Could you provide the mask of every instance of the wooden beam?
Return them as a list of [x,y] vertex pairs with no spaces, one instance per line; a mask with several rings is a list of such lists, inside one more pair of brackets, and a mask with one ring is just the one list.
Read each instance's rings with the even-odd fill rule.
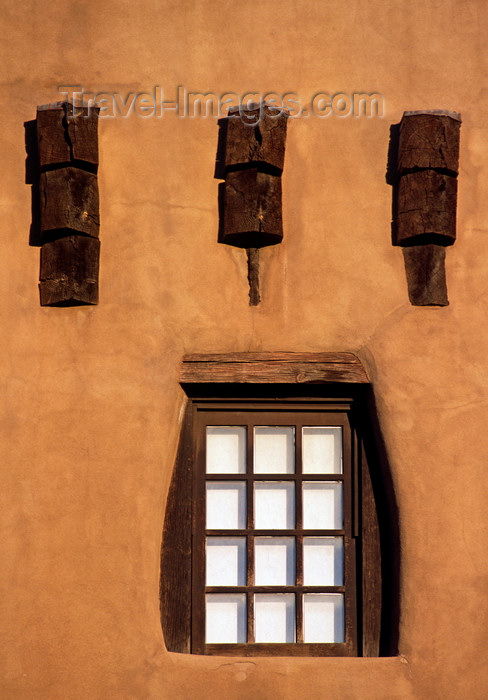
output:
[[454,243],[456,236],[456,222],[457,180],[451,176],[431,170],[423,170],[401,176],[398,186],[398,206],[396,236],[398,245],[405,245],[413,238],[419,238],[419,243],[426,243],[437,236],[443,245],[449,245]]
[[258,109],[250,110],[234,111],[228,119],[225,148],[225,166],[226,170],[245,164],[256,164],[263,170],[270,168],[281,173],[284,164],[286,133],[288,115],[280,110],[274,109],[262,104]]
[[97,176],[82,169],[70,167],[65,167],[48,171],[40,174],[40,200],[41,230],[42,238],[65,236],[67,231],[98,238],[99,234],[99,198]]
[[93,305],[98,303],[98,282],[100,242],[96,239],[79,235],[71,235],[45,243],[41,249],[40,276],[40,302],[42,306],[67,306],[81,304],[88,304]]
[[48,166],[77,161],[81,161],[95,168],[98,164],[98,108],[89,108],[73,107],[71,103],[62,102],[54,105],[48,105],[37,107],[37,127],[39,162],[41,168]]
[[252,168],[228,173],[225,181],[224,200],[223,243],[245,248],[256,248],[279,243],[283,237],[281,197],[282,195],[281,178]]
[[459,144],[461,119],[458,113],[439,110],[421,112],[405,112],[400,125],[398,168],[399,175],[419,168],[428,169],[437,169],[457,174],[459,163]]
[[184,357],[180,373],[180,383],[257,383],[278,384],[289,383],[293,384],[346,382],[351,383],[370,383],[367,374],[359,359],[351,353],[296,353],[277,352],[273,353],[231,353],[219,355],[213,354],[204,354],[188,355]]
[[419,306],[433,305],[438,306],[445,306],[449,305],[448,298],[445,269],[445,260],[446,248],[442,246],[433,244],[404,247],[403,251],[409,298],[412,305]]

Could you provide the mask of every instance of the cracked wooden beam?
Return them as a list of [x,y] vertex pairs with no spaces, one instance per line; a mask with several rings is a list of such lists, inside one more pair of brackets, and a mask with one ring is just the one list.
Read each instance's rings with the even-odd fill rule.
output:
[[226,171],[245,166],[256,166],[263,170],[281,174],[284,166],[285,148],[287,123],[288,115],[281,110],[274,109],[268,106],[263,106],[257,109],[240,112],[236,110],[232,111],[228,119],[225,148],[225,157],[224,161]]
[[99,234],[99,201],[97,177],[92,173],[74,167],[67,167],[41,173],[40,178],[41,235],[44,240],[50,237],[59,237],[67,230],[98,238]]
[[457,174],[459,165],[459,145],[461,118],[458,113],[441,110],[423,111],[408,111],[403,114],[400,126],[398,167],[399,175],[419,169],[437,169],[443,171],[448,171],[452,174]]
[[263,103],[246,110],[232,109],[228,118],[220,122],[221,129],[217,154],[216,176],[225,179],[220,210],[219,242],[247,249],[250,305],[254,306],[260,303],[259,282],[259,248],[280,243],[283,237],[281,176],[284,164],[286,133],[288,114],[272,106]]
[[39,166],[40,226],[42,244],[40,266],[40,301],[43,306],[61,306],[98,303],[99,240],[99,200],[97,176],[98,158],[98,110],[94,108],[75,107],[67,101],[37,108],[37,131]]
[[437,241],[440,245],[449,245],[455,242],[456,234],[457,180],[451,176],[432,170],[423,170],[403,175],[400,179],[398,185],[398,204],[396,234],[397,245],[408,245],[413,244],[414,240],[419,244]]
[[281,178],[255,169],[248,169],[228,173],[225,180],[224,197],[224,211],[223,234],[222,242],[242,248],[258,248],[279,243],[283,239],[281,200]]
[[80,161],[93,169],[98,165],[98,108],[76,107],[66,102],[61,102],[54,105],[45,105],[37,108],[37,127],[39,162],[41,168],[48,166]]
[[40,298],[42,306],[54,306],[93,305],[98,303],[98,279],[100,242],[96,239],[87,236],[77,235],[70,235],[46,243],[41,247],[40,270]]
[[445,247],[453,244],[456,238],[457,178],[459,166],[459,142],[461,118],[458,113],[441,110],[429,110],[414,112],[405,112],[401,121],[397,165],[398,180],[394,192],[396,199],[394,203],[395,218],[393,228],[394,244],[404,248],[404,258],[410,302],[414,305],[435,305],[444,306],[448,304],[445,270]]

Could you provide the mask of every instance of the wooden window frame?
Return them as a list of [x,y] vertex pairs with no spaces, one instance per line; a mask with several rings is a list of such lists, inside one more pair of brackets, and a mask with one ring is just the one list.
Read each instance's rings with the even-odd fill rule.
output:
[[[300,656],[369,656],[392,655],[397,652],[399,553],[396,506],[388,468],[374,416],[374,401],[368,378],[359,360],[349,353],[244,353],[227,355],[194,355],[185,357],[179,379],[188,399],[176,462],[167,503],[161,557],[161,617],[166,646],[170,652],[248,656],[273,655]],[[202,428],[205,416],[213,415],[229,425],[237,425],[231,417],[233,412],[271,414],[268,425],[277,424],[277,416],[287,414],[286,425],[293,425],[288,416],[294,411],[306,421],[306,415],[346,416],[351,438],[345,438],[344,462],[348,461],[348,449],[351,463],[349,518],[352,545],[348,545],[347,564],[346,635],[344,643],[283,643],[205,644],[203,635],[204,621],[204,528],[202,521],[202,486],[205,480],[202,465]],[[263,475],[238,474],[235,478],[241,481],[263,480]],[[249,595],[253,590],[248,579],[243,590]],[[294,531],[287,530],[286,535],[294,535]]]
[[[193,478],[193,494],[192,625],[192,653],[230,655],[357,656],[356,593],[356,537],[353,513],[357,497],[354,493],[354,485],[357,481],[357,465],[353,461],[352,435],[348,418],[350,404],[297,402],[280,404],[266,402],[227,402],[225,406],[198,401],[194,405],[195,444]],[[246,593],[248,641],[253,639],[253,599],[255,593],[293,593],[296,597],[296,625],[297,641],[288,643],[257,643],[205,644],[205,593]],[[297,555],[295,584],[288,586],[255,586],[248,581],[253,572],[253,541],[257,537],[295,537]],[[303,629],[302,595],[308,593],[343,593],[345,608],[345,643],[306,643],[302,641]],[[344,581],[342,586],[304,586],[300,579],[302,575],[301,556],[303,536],[341,536],[344,542]],[[205,587],[205,546],[206,536],[245,537],[247,542],[247,586]],[[254,473],[252,469],[252,428],[257,425],[295,426],[295,453],[297,470],[292,474],[272,474]],[[253,526],[252,484],[261,481],[286,481],[295,484],[295,503],[297,510],[296,528],[279,530],[255,530]],[[342,529],[305,530],[301,525],[301,502],[299,485],[305,481],[330,481],[343,483],[344,524]],[[241,481],[247,483],[247,527],[242,530],[225,530],[213,531],[205,529],[205,485],[207,481]],[[246,474],[205,474],[205,430],[208,425],[234,425],[247,427],[247,462],[249,466]],[[337,426],[343,429],[343,473],[303,474],[301,468],[301,428],[305,426]]]

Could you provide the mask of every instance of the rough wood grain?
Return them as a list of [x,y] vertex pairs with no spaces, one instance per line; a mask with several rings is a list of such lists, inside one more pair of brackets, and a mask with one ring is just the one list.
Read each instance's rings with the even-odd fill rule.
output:
[[397,245],[403,245],[411,239],[427,238],[426,243],[432,242],[432,236],[441,237],[444,245],[452,244],[456,237],[457,180],[450,176],[431,170],[427,170],[403,175],[398,184],[398,207],[396,221],[396,241]]
[[404,115],[400,125],[400,131],[398,161],[398,170],[400,174],[420,168],[438,169],[457,173],[459,165],[459,152],[460,120],[450,116],[432,113]]
[[99,201],[97,176],[89,172],[73,167],[67,167],[40,173],[40,197],[41,235],[45,239],[48,232],[57,231],[60,236],[64,230],[78,232],[96,238],[99,234]]
[[224,218],[222,242],[244,248],[256,248],[279,243],[283,236],[281,204],[281,178],[267,173],[259,172],[256,168],[227,173],[224,194]]
[[188,354],[183,357],[183,362],[210,362],[223,363],[246,362],[250,363],[254,362],[269,361],[284,363],[301,361],[309,363],[317,362],[338,363],[342,364],[347,363],[361,365],[360,361],[355,354],[348,352],[301,352],[279,351],[274,351],[270,352],[240,352],[218,353],[196,353]]
[[412,305],[421,306],[433,305],[442,306],[448,306],[448,301],[445,268],[445,247],[433,244],[425,245],[411,246],[403,248],[404,259],[407,281],[409,298]]
[[283,170],[284,163],[287,121],[287,113],[280,114],[280,110],[275,110],[262,105],[261,109],[247,110],[242,115],[238,112],[228,117],[225,146],[225,169],[246,164],[259,164],[261,169],[266,169],[267,166],[280,172]]
[[180,383],[267,383],[271,384],[290,383],[294,384],[313,383],[333,383],[337,382],[368,383],[368,377],[360,361],[352,353],[269,353],[236,353],[224,355],[191,355],[184,358],[180,374]]
[[256,306],[260,303],[259,279],[259,248],[247,248],[248,268],[249,296],[251,306]]
[[191,547],[192,526],[191,522],[192,510],[192,418],[191,403],[186,410],[182,427],[176,460],[167,502],[163,534],[161,556],[160,601],[162,627],[167,651],[190,653],[191,643]]
[[72,235],[45,243],[41,249],[40,280],[40,300],[42,306],[59,305],[98,304],[98,278],[100,242],[96,239],[85,236]]
[[65,102],[51,108],[38,108],[37,115],[37,129],[39,161],[41,167],[76,161],[82,161],[94,167],[98,164],[98,108],[76,108],[73,116],[73,106]]
[[362,656],[375,657],[379,656],[380,635],[381,631],[382,597],[381,556],[379,524],[371,477],[364,451],[361,468],[361,545],[362,571]]

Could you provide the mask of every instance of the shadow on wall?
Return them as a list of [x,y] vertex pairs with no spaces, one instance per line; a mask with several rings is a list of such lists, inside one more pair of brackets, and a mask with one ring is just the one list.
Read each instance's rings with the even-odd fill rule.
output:
[[40,216],[40,203],[39,180],[40,172],[37,139],[37,120],[31,120],[24,123],[25,143],[26,156],[25,165],[25,184],[31,185],[31,222],[29,236],[29,245],[39,247],[42,245],[41,237]]

